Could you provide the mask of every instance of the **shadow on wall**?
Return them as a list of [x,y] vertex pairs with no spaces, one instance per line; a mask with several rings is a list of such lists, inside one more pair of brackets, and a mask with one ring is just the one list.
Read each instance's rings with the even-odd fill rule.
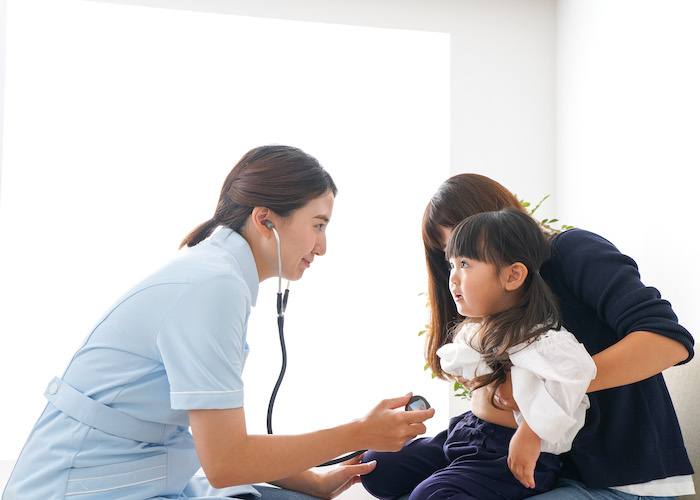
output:
[[700,471],[700,420],[697,415],[697,383],[700,378],[700,365],[696,359],[687,364],[666,370],[664,374],[680,423],[686,447],[692,464],[695,471],[694,480],[696,488],[696,495],[681,497],[690,500],[700,500],[700,492],[697,478]]

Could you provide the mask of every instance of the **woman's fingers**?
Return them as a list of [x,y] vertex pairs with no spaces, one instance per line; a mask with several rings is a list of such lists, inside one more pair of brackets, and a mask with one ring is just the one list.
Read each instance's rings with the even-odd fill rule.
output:
[[382,400],[363,420],[363,426],[368,440],[365,448],[381,451],[398,451],[410,440],[423,433],[427,430],[423,422],[434,415],[434,409],[414,411],[404,411],[398,409],[404,407],[410,399],[410,394],[397,398]]
[[408,393],[407,395],[396,398],[386,399],[380,403],[385,406],[385,408],[391,409],[395,409],[403,407],[406,405],[412,396],[412,393]]

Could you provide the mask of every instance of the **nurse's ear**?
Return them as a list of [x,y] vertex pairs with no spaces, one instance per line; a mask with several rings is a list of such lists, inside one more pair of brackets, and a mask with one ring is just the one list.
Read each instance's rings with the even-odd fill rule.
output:
[[272,211],[265,207],[255,207],[251,214],[251,223],[255,230],[266,239],[273,237],[272,228],[276,226],[274,220],[278,218]]

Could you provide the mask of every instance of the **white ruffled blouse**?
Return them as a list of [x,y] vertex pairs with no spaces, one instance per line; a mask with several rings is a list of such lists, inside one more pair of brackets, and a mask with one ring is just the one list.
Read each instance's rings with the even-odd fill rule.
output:
[[[586,391],[591,381],[596,375],[596,365],[582,344],[569,332],[563,329],[559,331],[552,330],[541,335],[534,341],[517,345],[508,350],[511,363],[511,375],[514,399],[521,411],[513,413],[519,426],[524,419],[533,431],[542,439],[542,452],[560,454],[570,450],[573,439],[584,424],[586,411],[590,405]],[[466,323],[454,338],[453,342],[440,348],[437,353],[441,360],[441,367],[446,373],[468,379],[493,372],[471,343],[482,325],[478,323]]]

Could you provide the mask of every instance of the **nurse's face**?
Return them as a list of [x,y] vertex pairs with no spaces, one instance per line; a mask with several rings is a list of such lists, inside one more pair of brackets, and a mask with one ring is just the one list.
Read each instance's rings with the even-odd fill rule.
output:
[[310,267],[316,256],[324,255],[326,251],[326,228],[330,220],[335,196],[331,192],[312,200],[283,221],[280,228],[280,234],[282,262],[282,278],[292,281],[300,279],[306,269]]

